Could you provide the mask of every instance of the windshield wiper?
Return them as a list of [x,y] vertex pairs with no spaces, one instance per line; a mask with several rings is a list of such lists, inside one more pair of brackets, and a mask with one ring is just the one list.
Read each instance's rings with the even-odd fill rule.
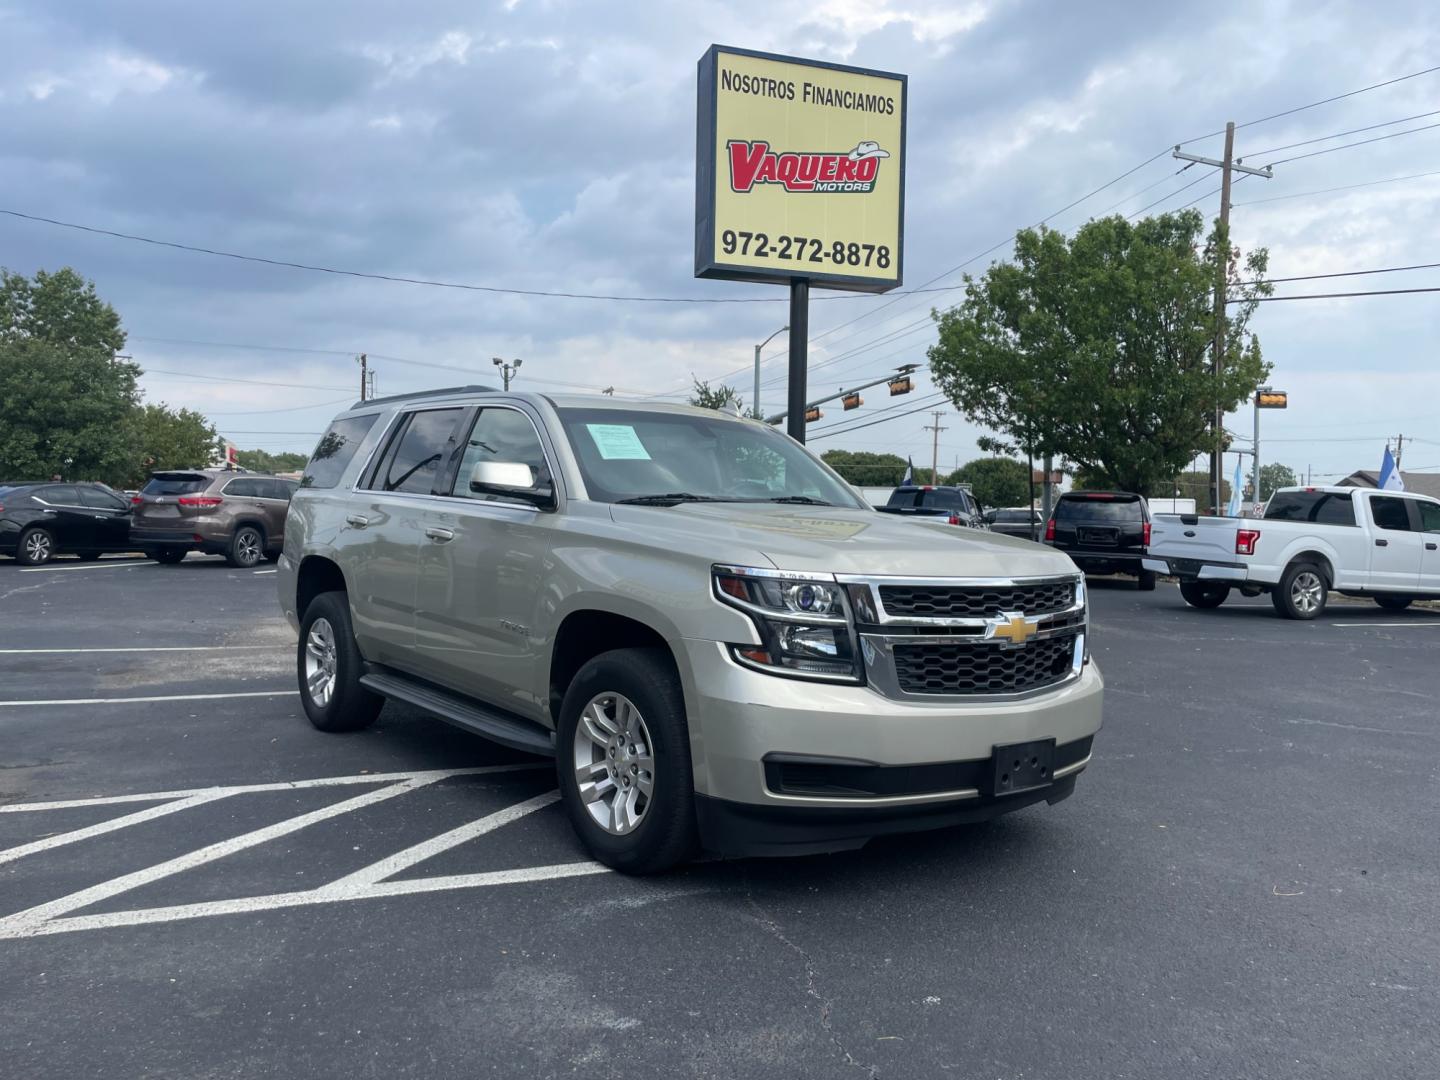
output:
[[701,495],[683,492],[644,495],[616,500],[617,504],[647,505],[658,506],[672,506],[680,503],[693,502],[731,502],[736,500],[720,497]]
[[773,503],[830,506],[837,505],[825,500],[803,495],[786,495],[762,500]]

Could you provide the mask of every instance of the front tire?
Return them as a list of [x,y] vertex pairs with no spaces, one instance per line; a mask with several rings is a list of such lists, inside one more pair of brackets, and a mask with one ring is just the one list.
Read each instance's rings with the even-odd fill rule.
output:
[[226,556],[227,561],[231,566],[239,568],[252,568],[260,563],[263,557],[265,541],[259,529],[250,525],[241,525],[233,534]]
[[1157,574],[1153,571],[1142,569],[1139,574],[1137,585],[1139,591],[1155,591],[1157,583]]
[[364,671],[364,661],[355,643],[346,592],[332,591],[317,596],[307,607],[302,617],[297,648],[297,674],[302,705],[313,727],[326,732],[347,732],[361,730],[374,722],[384,704],[384,699],[363,687],[359,681]]
[[690,857],[697,845],[692,765],[683,696],[671,657],[661,648],[640,648],[609,651],[584,664],[571,683],[562,702],[556,741],[558,783],[568,815],[584,846],[596,860],[625,873],[648,874],[663,871]]
[[1403,611],[1411,605],[1413,598],[1408,596],[1386,595],[1380,595],[1373,598],[1378,606],[1385,610],[1394,612]]
[[1328,601],[1329,584],[1323,571],[1313,563],[1296,563],[1288,566],[1279,583],[1271,593],[1272,605],[1282,617],[1299,620],[1311,620],[1322,614]]
[[50,562],[55,554],[55,542],[52,534],[44,528],[30,528],[21,535],[17,548],[16,557],[19,562],[28,566],[39,566]]
[[188,552],[186,548],[161,548],[147,552],[150,558],[162,564],[177,564],[183,560]]
[[1204,583],[1198,582],[1181,582],[1180,587],[1181,595],[1187,604],[1198,609],[1217,609],[1228,598],[1230,587],[1222,584]]

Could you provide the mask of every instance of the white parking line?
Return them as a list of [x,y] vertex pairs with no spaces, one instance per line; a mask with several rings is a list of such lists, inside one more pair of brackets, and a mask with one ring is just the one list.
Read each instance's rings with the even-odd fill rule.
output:
[[145,559],[136,560],[120,560],[105,562],[86,563],[75,565],[50,565],[20,569],[20,573],[34,573],[58,571],[109,569],[151,565],[160,565]]
[[40,699],[28,700],[0,700],[0,707],[74,705],[85,705],[204,700],[285,696],[298,696],[299,690],[286,690],[178,695],[118,697],[114,698]]
[[227,652],[261,650],[289,650],[292,645],[279,645],[194,646],[149,647],[145,646],[121,647],[67,648],[0,648],[0,655],[112,653],[155,652],[162,653],[208,651]]
[[1440,628],[1440,620],[1432,621],[1413,620],[1404,622],[1332,622],[1331,626],[1340,627],[1385,628]]
[[254,571],[255,576],[259,576],[269,574],[274,574],[278,571],[274,569],[264,570]]
[[210,794],[192,796],[149,808],[83,828],[57,834],[35,841],[0,851],[0,864],[108,833],[132,825],[139,824],[225,797],[223,795]]

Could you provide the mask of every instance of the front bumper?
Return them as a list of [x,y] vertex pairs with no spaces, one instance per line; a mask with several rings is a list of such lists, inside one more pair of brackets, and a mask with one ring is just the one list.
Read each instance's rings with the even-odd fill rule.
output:
[[1087,573],[1102,574],[1118,574],[1138,575],[1142,568],[1142,557],[1137,554],[1115,553],[1106,553],[1064,550],[1079,569]]
[[[925,828],[988,817],[1067,793],[1089,757],[1068,763],[1049,786],[994,799],[982,783],[880,796],[795,795],[776,792],[766,780],[766,758],[789,755],[881,766],[957,766],[990,761],[996,746],[1053,738],[1058,749],[1093,736],[1101,726],[1102,675],[1092,660],[1074,680],[1051,691],[1009,700],[895,700],[866,687],[793,680],[753,671],[738,665],[718,642],[686,639],[687,697],[695,781],[706,847],[734,852],[733,822],[789,821],[762,845],[790,851],[807,844],[855,846],[848,841],[881,832]],[[813,815],[816,810],[843,811],[840,815]]]

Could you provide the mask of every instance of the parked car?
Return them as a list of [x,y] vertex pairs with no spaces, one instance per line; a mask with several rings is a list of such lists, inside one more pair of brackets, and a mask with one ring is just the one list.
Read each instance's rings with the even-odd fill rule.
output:
[[84,559],[96,559],[105,553],[135,551],[129,540],[129,506],[115,491],[103,485],[91,483],[0,482],[0,555],[8,555],[27,565],[41,565],[62,554],[74,554]]
[[280,605],[297,634],[297,674],[303,709],[321,731],[353,731],[373,723],[386,697],[406,702],[499,743],[555,758],[562,801],[583,843],[597,859],[626,872],[658,872],[702,847],[739,856],[855,849],[873,835],[971,822],[1070,795],[1101,722],[1102,678],[1089,654],[1084,579],[1062,554],[985,532],[920,528],[872,509],[816,456],[765,424],[710,410],[582,396],[496,392],[467,388],[359,402],[323,435],[290,510],[277,577]]
[[1141,565],[1151,538],[1151,519],[1145,499],[1134,493],[1114,491],[1065,492],[1057,499],[1053,513],[1045,528],[1044,542],[1067,554],[1083,572],[1098,574],[1120,574],[1136,576],[1140,590],[1149,591],[1156,587],[1156,573]]
[[981,529],[986,528],[982,507],[967,488],[952,486],[913,485],[896,487],[883,507],[875,507],[882,512],[904,516],[946,518],[949,524]]
[[1039,510],[1027,506],[996,509],[986,512],[985,519],[990,531],[1032,540],[1038,540],[1044,530],[1044,519]]
[[162,563],[178,563],[191,551],[224,555],[233,567],[253,567],[263,559],[278,559],[290,500],[299,484],[263,474],[207,469],[156,472],[132,500],[131,542],[148,556]]
[[1401,611],[1418,598],[1440,598],[1440,500],[1401,492],[1323,486],[1279,489],[1267,502],[1264,519],[1209,518],[1186,515],[1158,515],[1146,566],[1177,576],[1184,600],[1194,608],[1218,608],[1235,588],[1252,597],[1268,592],[1276,611],[1286,618],[1313,619],[1325,610],[1330,589],[1345,595],[1371,598],[1385,610]]

